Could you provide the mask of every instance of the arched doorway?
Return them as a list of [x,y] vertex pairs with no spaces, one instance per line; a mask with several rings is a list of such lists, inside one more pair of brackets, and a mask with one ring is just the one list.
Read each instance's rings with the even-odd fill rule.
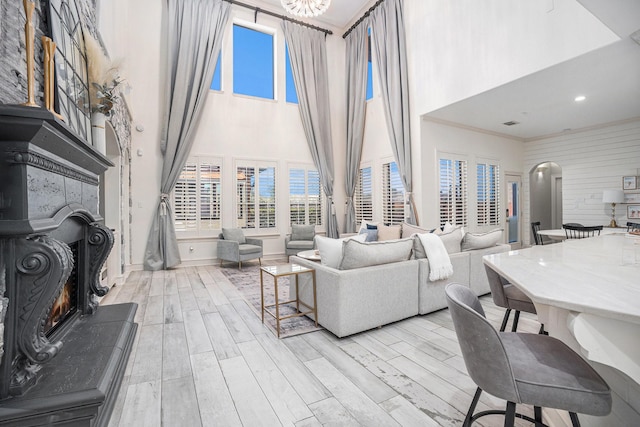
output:
[[106,146],[106,157],[114,163],[114,167],[107,169],[100,179],[100,198],[99,211],[104,220],[105,226],[111,229],[114,234],[114,246],[101,272],[102,285],[110,287],[123,277],[123,249],[122,245],[123,193],[122,179],[123,173],[123,157],[117,137],[111,125],[108,121],[105,126]]
[[553,162],[543,162],[532,168],[529,173],[530,207],[529,211],[531,222],[540,221],[542,229],[548,229],[561,228],[563,219],[562,212],[562,168],[557,164]]

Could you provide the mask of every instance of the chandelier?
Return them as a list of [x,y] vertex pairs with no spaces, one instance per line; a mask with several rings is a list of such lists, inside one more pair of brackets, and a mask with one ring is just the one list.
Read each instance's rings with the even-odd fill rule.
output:
[[295,16],[308,17],[318,16],[325,12],[331,3],[331,0],[281,0],[281,4],[287,12]]

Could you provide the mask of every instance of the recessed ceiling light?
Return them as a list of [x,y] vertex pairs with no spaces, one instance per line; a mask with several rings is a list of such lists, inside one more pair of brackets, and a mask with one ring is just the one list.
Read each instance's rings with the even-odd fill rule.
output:
[[586,96],[582,95],[581,95],[574,97],[574,101],[579,102],[586,100]]

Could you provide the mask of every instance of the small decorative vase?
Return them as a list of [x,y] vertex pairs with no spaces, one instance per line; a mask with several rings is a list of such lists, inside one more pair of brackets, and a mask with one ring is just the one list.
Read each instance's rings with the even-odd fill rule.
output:
[[106,117],[103,113],[97,112],[93,112],[91,116],[91,125],[92,139],[94,148],[102,154],[106,156],[106,134],[105,129]]

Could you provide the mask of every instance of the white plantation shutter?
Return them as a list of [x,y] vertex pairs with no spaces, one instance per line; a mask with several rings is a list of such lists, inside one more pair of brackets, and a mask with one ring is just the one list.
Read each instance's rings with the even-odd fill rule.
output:
[[173,192],[174,201],[173,202],[175,227],[176,231],[181,231],[196,230],[197,226],[197,163],[189,160],[185,165],[175,186]]
[[258,189],[259,199],[259,228],[275,228],[276,224],[276,209],[275,186],[275,167],[261,167],[259,170]]
[[356,216],[356,222],[360,223],[363,221],[372,221],[373,217],[373,203],[372,196],[373,192],[372,175],[372,168],[369,166],[360,168],[354,197]]
[[398,169],[396,162],[382,164],[383,172],[383,221],[385,225],[400,224],[405,220],[404,201],[404,187]]
[[237,226],[241,228],[255,228],[255,167],[242,166],[237,167],[236,176],[236,205],[237,213],[236,217],[237,221]]
[[454,160],[441,158],[439,163],[440,165],[440,187],[439,191],[440,203],[440,223],[442,227],[447,221],[454,225],[458,225],[467,226],[467,162],[464,160]]
[[258,230],[263,229],[271,229],[276,227],[276,196],[275,192],[276,184],[275,178],[276,174],[275,166],[264,165],[250,162],[254,164],[245,164],[236,166],[236,226],[241,228]]
[[197,235],[201,232],[221,230],[221,170],[220,161],[204,158],[192,158],[186,162],[172,193],[173,201],[175,228],[177,232],[190,232]]
[[323,193],[318,170],[307,170],[307,178],[308,224],[313,224],[320,227],[323,224],[322,217],[323,208],[322,210]]
[[200,228],[204,230],[217,230],[221,229],[221,167],[208,162],[201,162],[200,165],[199,183],[200,193],[200,209],[199,214],[200,224]]
[[290,224],[295,224],[322,225],[322,194],[319,174],[316,169],[306,168],[292,168],[289,172],[289,193],[290,215]]
[[290,209],[290,224],[306,224],[306,196],[305,173],[305,169],[290,169],[289,177]]
[[499,166],[486,163],[477,163],[477,225],[498,225],[500,208],[499,203]]

